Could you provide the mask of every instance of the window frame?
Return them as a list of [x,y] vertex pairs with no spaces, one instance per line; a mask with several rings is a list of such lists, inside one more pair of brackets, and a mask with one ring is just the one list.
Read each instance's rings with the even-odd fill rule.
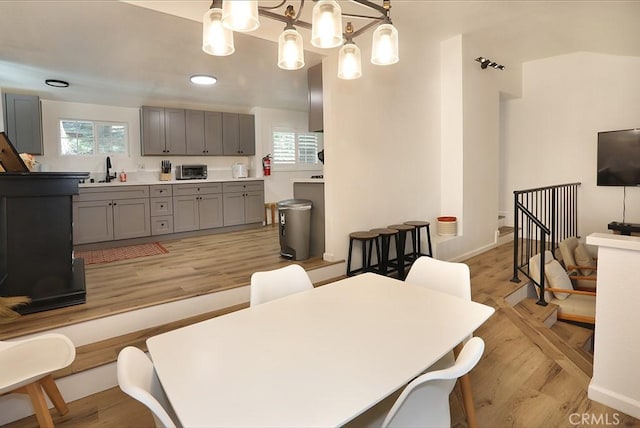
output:
[[[311,132],[303,130],[285,127],[274,126],[272,129],[271,134],[272,159],[271,166],[272,171],[280,171],[284,172],[291,171],[315,171],[323,169],[323,165],[317,157],[317,153],[323,150],[323,134],[319,132]],[[274,156],[275,149],[274,136],[275,132],[288,133],[294,134],[295,142],[295,163],[289,164],[276,163]],[[299,135],[303,134],[311,134],[317,137],[316,151],[315,164],[300,162],[300,142]]]
[[[97,156],[122,156],[129,157],[130,142],[129,133],[130,127],[128,122],[74,118],[60,118],[58,121],[58,149],[60,156],[82,157]],[[63,128],[63,122],[84,122],[91,123],[93,128],[93,152],[85,154],[71,153],[64,153],[63,146],[63,136],[60,130]],[[124,146],[122,152],[100,151],[99,136],[98,130],[100,126],[114,126],[114,125],[123,127],[123,139]]]

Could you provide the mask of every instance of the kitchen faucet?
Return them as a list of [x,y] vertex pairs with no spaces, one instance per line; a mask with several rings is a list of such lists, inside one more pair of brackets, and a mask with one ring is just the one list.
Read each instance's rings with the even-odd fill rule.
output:
[[107,156],[106,161],[106,176],[105,180],[107,183],[111,182],[111,180],[116,178],[116,175],[110,175],[109,171],[112,167],[111,161],[109,156]]

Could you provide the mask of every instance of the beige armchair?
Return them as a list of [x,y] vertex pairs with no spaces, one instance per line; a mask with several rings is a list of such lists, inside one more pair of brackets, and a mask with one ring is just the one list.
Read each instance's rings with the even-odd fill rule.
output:
[[[587,291],[574,289],[572,282],[567,272],[558,261],[553,258],[550,252],[545,252],[545,293],[544,300],[550,303],[556,304],[558,307],[557,319],[561,320],[585,323],[590,324],[595,324],[595,311],[596,293],[593,291]],[[540,253],[530,258],[529,265],[530,275],[534,281],[540,284]],[[536,290],[539,296],[539,289],[536,285]]]
[[579,241],[577,237],[569,237],[559,243],[559,250],[563,264],[576,289],[587,291],[596,291],[597,269],[597,261],[589,253],[584,244]]

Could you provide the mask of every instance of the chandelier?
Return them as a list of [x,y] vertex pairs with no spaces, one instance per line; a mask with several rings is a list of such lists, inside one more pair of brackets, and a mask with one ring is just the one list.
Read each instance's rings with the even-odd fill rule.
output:
[[[376,65],[390,65],[398,62],[398,33],[390,18],[390,0],[383,0],[382,6],[367,0],[352,0],[356,3],[372,12],[374,16],[344,13],[336,0],[314,0],[311,24],[299,19],[306,0],[300,0],[297,14],[293,5],[284,0],[280,4],[271,7],[259,6],[258,1],[244,0],[213,0],[210,9],[205,13],[203,21],[203,51],[214,56],[230,56],[235,50],[232,32],[249,32],[258,29],[262,17],[284,22],[285,26],[278,39],[278,67],[287,70],[296,70],[304,67],[303,40],[296,27],[311,29],[311,44],[316,47],[328,49],[341,46],[338,55],[338,77],[347,80],[357,79],[362,76],[361,65],[361,54],[353,39],[374,27],[372,46],[371,62]],[[356,30],[352,22],[348,21],[343,29],[343,17],[369,21]],[[284,12],[279,14],[273,11],[284,7]]]

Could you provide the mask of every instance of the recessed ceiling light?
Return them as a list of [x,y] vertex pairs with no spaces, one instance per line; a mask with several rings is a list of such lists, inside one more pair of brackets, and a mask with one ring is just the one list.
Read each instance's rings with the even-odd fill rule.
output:
[[195,84],[202,85],[211,85],[216,84],[217,80],[214,76],[206,75],[194,75],[190,77],[190,81]]
[[60,88],[64,88],[69,87],[69,83],[65,81],[56,79],[49,79],[45,80],[45,83],[50,86]]

